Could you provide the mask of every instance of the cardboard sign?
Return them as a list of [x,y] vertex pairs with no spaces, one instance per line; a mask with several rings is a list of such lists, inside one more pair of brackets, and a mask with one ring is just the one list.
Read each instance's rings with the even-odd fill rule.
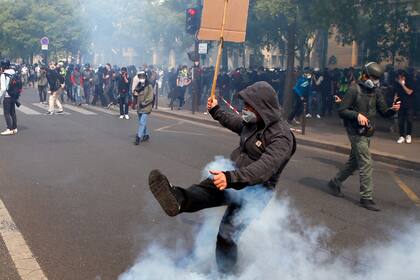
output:
[[[229,0],[227,9],[225,27],[223,36],[225,41],[241,43],[245,41],[249,4],[249,0]],[[198,35],[198,40],[212,40],[219,41],[220,39],[223,19],[225,0],[204,0],[204,3],[202,15],[201,26]]]

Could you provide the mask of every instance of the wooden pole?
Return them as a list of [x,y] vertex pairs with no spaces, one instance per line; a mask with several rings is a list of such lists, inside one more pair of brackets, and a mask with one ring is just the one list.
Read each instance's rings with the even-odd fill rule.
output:
[[212,87],[211,92],[211,98],[215,100],[215,94],[217,79],[218,77],[221,60],[223,50],[224,40],[224,31],[226,20],[227,11],[228,3],[229,0],[225,0],[223,17],[221,31],[221,37],[220,37],[218,53],[216,63],[214,74]]

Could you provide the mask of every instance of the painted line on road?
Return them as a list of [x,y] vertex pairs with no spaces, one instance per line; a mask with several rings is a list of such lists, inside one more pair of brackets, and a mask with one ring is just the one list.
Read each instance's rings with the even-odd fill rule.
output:
[[76,112],[80,113],[84,115],[97,115],[97,113],[89,111],[85,109],[84,109],[81,107],[74,106],[69,104],[65,104],[64,107],[65,108],[69,109]]
[[25,114],[30,115],[41,115],[41,113],[23,105],[19,106],[21,107],[17,107],[17,110]]
[[192,135],[199,136],[205,136],[205,134],[192,132],[182,131],[166,130],[160,130],[157,132],[166,132],[178,134]]
[[156,131],[161,131],[171,128],[175,127],[175,126],[183,124],[183,122],[181,121],[175,124],[168,125],[157,129],[154,130]]
[[102,108],[92,105],[87,108],[90,109],[100,112],[115,116],[116,116],[120,115],[116,112],[109,109],[106,109]]
[[[48,107],[42,104],[36,103],[31,104],[34,106],[42,109],[45,110],[45,113],[49,112],[48,111]],[[62,114],[65,115],[70,115],[72,114],[64,111]]]
[[11,258],[13,261],[19,275],[22,280],[42,279],[46,280],[47,278],[33,255],[25,241],[22,235],[17,228],[2,200],[0,198],[0,234],[7,248]]
[[411,188],[406,185],[394,172],[390,171],[389,172],[389,173],[393,178],[398,185],[402,190],[408,197],[411,201],[412,200],[417,207],[420,207],[420,200],[418,196],[411,190]]

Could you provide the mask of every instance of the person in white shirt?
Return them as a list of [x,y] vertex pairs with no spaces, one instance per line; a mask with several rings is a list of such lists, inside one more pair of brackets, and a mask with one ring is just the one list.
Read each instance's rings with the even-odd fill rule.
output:
[[10,81],[10,77],[14,75],[15,71],[12,69],[10,69],[10,61],[6,60],[2,60],[0,64],[0,101],[4,96],[3,103],[3,108],[5,120],[6,120],[7,128],[6,130],[0,133],[0,135],[4,136],[13,135],[18,132],[17,127],[17,122],[15,106],[16,106],[16,101],[13,97],[8,94],[9,83]]

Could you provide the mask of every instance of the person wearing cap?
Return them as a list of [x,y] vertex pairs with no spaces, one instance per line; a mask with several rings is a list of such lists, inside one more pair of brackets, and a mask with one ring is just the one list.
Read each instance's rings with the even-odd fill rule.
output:
[[137,75],[138,83],[134,86],[133,91],[133,95],[137,96],[137,110],[139,121],[139,125],[138,130],[134,144],[138,145],[142,142],[148,141],[150,137],[148,128],[147,127],[147,123],[149,116],[152,111],[153,107],[153,87],[150,83],[146,72],[142,71]]
[[351,150],[349,158],[345,165],[328,184],[332,194],[338,197],[344,196],[341,190],[342,183],[357,170],[359,171],[360,183],[360,203],[362,207],[372,211],[380,211],[373,199],[373,180],[372,176],[373,172],[372,159],[369,149],[375,126],[375,117],[377,112],[384,117],[392,117],[400,108],[400,103],[394,103],[392,107],[388,107],[380,90],[380,78],[383,76],[384,70],[382,66],[374,62],[370,62],[363,67],[360,80],[351,85],[347,93],[339,104],[338,111],[340,116],[343,120],[351,145]]
[[3,136],[13,135],[18,132],[17,128],[16,105],[16,99],[8,93],[9,85],[12,76],[15,75],[15,70],[11,69],[10,60],[4,60],[0,62],[0,102],[4,96],[3,103],[3,110],[7,128],[6,130],[0,133]]

